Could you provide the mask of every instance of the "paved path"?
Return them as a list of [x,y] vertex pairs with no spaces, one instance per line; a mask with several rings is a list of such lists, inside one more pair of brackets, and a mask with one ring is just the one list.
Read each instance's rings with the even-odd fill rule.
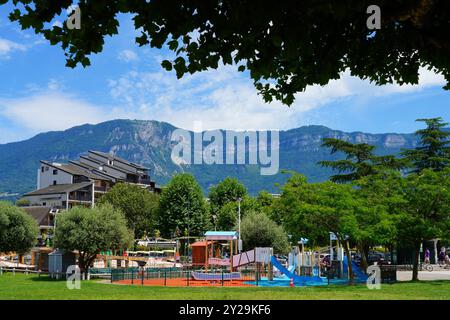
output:
[[[419,280],[450,280],[450,270],[437,270],[432,272],[426,271],[419,271]],[[397,280],[400,281],[410,281],[412,277],[412,271],[398,271],[397,274]]]

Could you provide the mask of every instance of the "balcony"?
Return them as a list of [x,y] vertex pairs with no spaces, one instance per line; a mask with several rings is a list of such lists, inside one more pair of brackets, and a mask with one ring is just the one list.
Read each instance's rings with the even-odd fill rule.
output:
[[109,191],[110,189],[110,187],[104,186],[94,186],[94,191],[97,192],[105,193]]
[[69,196],[69,202],[92,202],[92,197],[90,196]]
[[147,178],[143,179],[144,178],[139,178],[137,181],[138,184],[151,185],[152,183],[151,179]]

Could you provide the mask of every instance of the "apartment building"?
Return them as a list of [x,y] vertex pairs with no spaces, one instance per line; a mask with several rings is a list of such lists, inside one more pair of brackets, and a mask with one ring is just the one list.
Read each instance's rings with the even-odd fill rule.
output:
[[142,166],[104,152],[90,150],[86,155],[82,155],[78,160],[70,161],[64,164],[41,160],[37,175],[37,190],[25,194],[23,197],[29,200],[31,206],[42,206],[55,209],[66,210],[71,208],[76,205],[93,206],[100,197],[107,192],[115,184],[121,182],[135,184],[154,192],[160,192],[160,187],[155,182],[150,179],[148,168]]

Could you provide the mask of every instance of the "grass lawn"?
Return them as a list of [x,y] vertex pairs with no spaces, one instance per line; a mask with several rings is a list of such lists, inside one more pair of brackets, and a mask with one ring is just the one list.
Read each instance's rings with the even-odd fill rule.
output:
[[68,290],[65,281],[50,280],[47,276],[38,277],[34,275],[13,274],[9,273],[0,276],[0,299],[116,299],[164,299],[175,300],[198,299],[256,299],[260,300],[279,299],[384,299],[392,300],[397,299],[450,299],[450,281],[403,282],[390,285],[383,285],[380,290],[369,290],[364,285],[348,286],[298,287],[293,288],[285,287],[263,287],[234,287],[186,287],[177,288],[171,287],[160,287],[121,285],[116,285],[101,283],[95,280],[81,282],[81,290]]

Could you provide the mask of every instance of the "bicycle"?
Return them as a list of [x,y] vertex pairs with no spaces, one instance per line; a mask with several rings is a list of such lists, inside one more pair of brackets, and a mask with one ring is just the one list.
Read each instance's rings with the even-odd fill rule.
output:
[[429,263],[420,263],[419,266],[419,270],[422,271],[426,271],[424,270],[431,272],[434,270],[433,266]]

